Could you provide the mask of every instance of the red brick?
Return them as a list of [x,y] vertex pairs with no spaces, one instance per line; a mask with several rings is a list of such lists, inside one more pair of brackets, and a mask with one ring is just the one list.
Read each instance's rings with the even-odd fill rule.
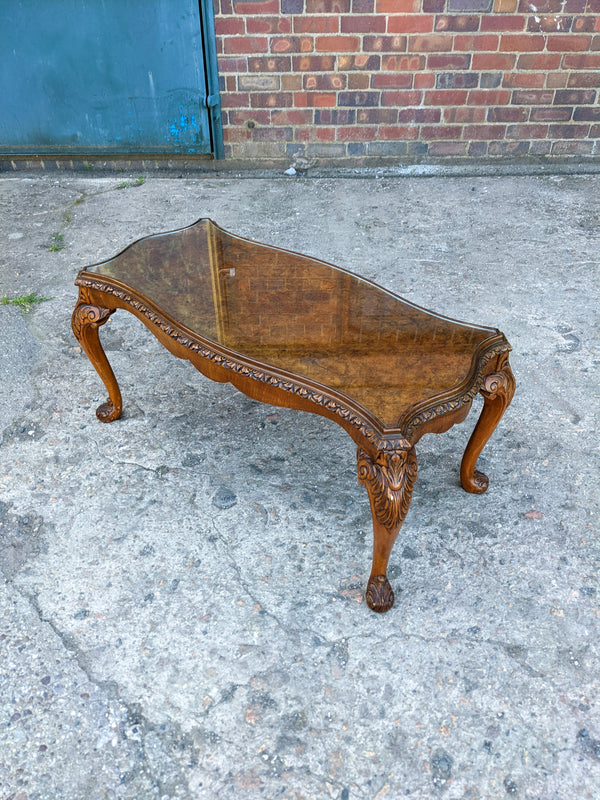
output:
[[529,116],[529,109],[522,107],[499,107],[497,108],[489,108],[487,112],[487,119],[491,122],[526,122]]
[[372,13],[374,10],[375,0],[352,0],[352,13]]
[[505,134],[506,126],[502,125],[468,125],[464,127],[463,136],[464,138],[470,140],[484,140],[503,139]]
[[517,70],[549,70],[558,69],[560,64],[560,54],[540,54],[530,55],[519,55],[517,62]]
[[252,141],[291,141],[293,137],[293,127],[275,127],[269,126],[265,128],[257,128],[252,131]]
[[285,34],[291,32],[291,20],[286,17],[255,17],[251,16],[246,19],[246,26],[248,34],[265,34],[278,33]]
[[593,125],[590,129],[590,137],[593,138],[600,138],[600,125]]
[[[488,154],[491,156],[522,156],[527,154],[536,142],[531,143],[527,141],[501,141],[499,142],[490,142],[488,148]],[[548,152],[549,147],[548,150],[540,152]]]
[[461,138],[462,130],[462,126],[438,125],[425,125],[421,127],[420,136],[421,139],[430,140],[452,140]]
[[441,34],[433,34],[428,36],[424,35],[410,35],[407,49],[411,52],[446,52],[452,50],[452,36]]
[[361,70],[365,70],[373,72],[378,71],[380,67],[380,56],[376,55],[358,54],[360,55],[340,55],[338,58],[338,70],[342,71]]
[[348,72],[348,88],[354,90],[366,90],[371,88],[370,78],[370,74],[366,72]]
[[386,29],[386,18],[380,15],[376,16],[351,15],[341,17],[341,33],[384,33]]
[[218,59],[219,73],[242,73],[246,72],[248,63],[246,58],[229,58],[221,56]]
[[260,125],[268,125],[270,121],[270,112],[267,110],[249,110],[243,109],[245,110],[233,110],[229,112],[229,123],[233,125],[244,125],[251,120]]
[[547,43],[547,51],[558,51],[564,52],[567,51],[588,51],[592,42],[592,37],[587,35],[556,35],[552,36],[548,36]]
[[[536,0],[535,5],[535,14],[548,14],[557,13],[563,11],[563,4],[562,0]],[[518,10],[529,15],[532,11],[531,4],[531,0],[519,0],[519,5]]]
[[295,140],[297,142],[308,143],[323,142],[333,142],[335,138],[335,129],[331,128],[330,129],[310,127],[296,131]]
[[250,98],[251,106],[254,108],[279,108],[291,106],[293,97],[291,92],[284,92],[262,93],[255,92],[251,94]]
[[570,31],[572,22],[572,17],[563,15],[556,15],[552,16],[533,16],[528,19],[527,31],[553,33],[562,32],[566,32]]
[[596,92],[593,90],[584,90],[569,89],[565,90],[557,90],[555,96],[554,105],[571,104],[594,104],[596,99]]
[[563,69],[573,70],[600,69],[600,54],[566,54],[563,58]]
[[547,105],[552,103],[554,98],[554,92],[547,90],[516,90],[512,92],[511,104],[516,105]]
[[466,155],[468,142],[440,142],[442,141],[434,142],[429,145],[429,156],[442,156],[457,157]]
[[307,53],[313,51],[313,40],[309,37],[285,36],[281,37],[274,37],[270,39],[270,51],[275,54],[296,53]]
[[439,13],[443,12],[445,8],[446,0],[423,0],[422,9],[424,13]]
[[546,76],[546,73],[535,73],[531,72],[527,73],[505,73],[503,79],[502,86],[509,88],[544,88]]
[[498,36],[487,34],[480,34],[476,35],[456,35],[454,38],[454,51],[490,51],[492,52],[497,51],[499,39]]
[[422,92],[418,91],[382,91],[381,104],[383,106],[393,106],[402,107],[420,104]]
[[475,107],[457,106],[455,107],[445,108],[443,113],[444,121],[451,124],[456,123],[475,123],[484,121],[486,113],[484,107]]
[[333,71],[335,68],[335,57],[331,56],[294,56],[292,60],[292,67],[294,72],[320,72]]
[[363,50],[366,52],[405,52],[407,48],[407,36],[369,36],[363,37]]
[[224,142],[234,142],[245,141],[250,140],[252,135],[250,129],[246,128],[229,128],[225,127],[223,131]]
[[315,13],[313,14],[333,13],[337,14],[350,12],[350,0],[306,0],[306,13],[308,14]]
[[558,106],[552,106],[548,107],[544,107],[531,109],[530,118],[531,122],[545,122],[568,121],[571,119],[573,108],[569,106],[562,107]]
[[566,88],[567,82],[568,73],[564,72],[551,72],[546,74],[546,88]]
[[435,87],[435,75],[431,73],[419,73],[414,76],[414,89],[429,89]]
[[236,14],[243,15],[252,15],[275,14],[279,13],[279,0],[233,0],[234,9]]
[[482,17],[481,24],[481,31],[523,31],[525,26],[526,16],[488,14]]
[[438,32],[449,31],[457,31],[461,32],[466,31],[478,31],[480,26],[480,15],[446,15],[436,17],[434,30]]
[[414,126],[383,126],[379,128],[378,139],[383,140],[414,140],[418,138],[419,134],[418,127]]
[[578,121],[600,121],[600,106],[583,106],[575,109],[573,116],[573,120]]
[[442,72],[437,74],[435,84],[437,89],[464,89],[477,87],[479,83],[479,74],[472,72],[460,71],[462,72]]
[[329,107],[335,107],[337,103],[337,97],[335,92],[325,93],[301,92],[295,92],[293,96],[295,107],[316,107],[320,108]]
[[404,108],[399,111],[398,116],[398,122],[403,123],[408,123],[412,122],[417,123],[436,123],[441,121],[441,109],[437,108]]
[[322,52],[354,52],[360,50],[360,38],[357,36],[317,36],[315,42],[315,50]]
[[249,93],[226,93],[221,96],[221,104],[222,108],[242,108],[250,106],[250,97]]
[[573,73],[569,75],[567,86],[570,87],[596,87],[600,86],[600,71],[594,72],[585,72]]
[[509,70],[513,68],[517,57],[513,54],[495,53],[473,53],[472,68],[476,70]]
[[300,15],[294,17],[293,25],[295,33],[335,33],[339,32],[339,17],[335,16],[310,16]]
[[446,55],[430,54],[427,57],[427,66],[433,70],[450,70],[469,69],[471,58],[470,54],[462,53],[460,54],[450,54]]
[[592,32],[600,29],[598,16],[596,13],[595,15],[576,17],[573,21],[571,28],[573,32],[577,33],[584,32]]
[[376,0],[375,9],[377,13],[392,14],[419,12],[420,10],[420,0]]
[[395,125],[398,121],[398,109],[394,108],[356,108],[356,121],[364,125]]
[[223,37],[223,41],[224,53],[228,54],[257,53],[266,53],[268,41],[266,37],[260,37],[241,36],[237,37]]
[[350,127],[336,127],[336,141],[373,141],[377,136],[378,129],[375,127],[368,127],[355,125]]
[[544,36],[524,35],[512,35],[508,34],[502,36],[500,42],[500,50],[504,52],[531,52],[544,50],[546,40]]
[[474,105],[497,106],[508,103],[510,96],[510,92],[507,90],[495,90],[473,89],[469,91],[468,98],[468,103]]
[[282,73],[289,72],[291,61],[289,57],[281,57],[269,56],[267,57],[252,57],[248,59],[248,67],[251,72],[275,72]]
[[589,141],[559,141],[552,144],[552,155],[563,155],[567,154],[572,155],[588,155],[592,153],[593,146],[593,142]]
[[590,125],[571,124],[561,125],[557,124],[551,125],[549,131],[549,138],[556,139],[583,139],[587,136],[590,129]]
[[412,88],[413,82],[413,75],[405,71],[404,73],[397,72],[395,73],[377,73],[371,76],[371,86],[374,88],[389,88],[408,89]]
[[340,106],[361,107],[376,107],[379,105],[380,93],[375,91],[357,92],[346,91],[344,92],[340,92],[337,97],[337,103]]
[[506,138],[511,139],[541,139],[546,138],[548,130],[548,125],[510,125],[507,127]]
[[242,35],[246,32],[243,18],[235,17],[215,17],[215,32],[217,36],[238,35]]
[[403,14],[401,15],[389,15],[387,22],[387,32],[392,34],[397,33],[425,33],[433,31],[434,18],[433,15],[421,14]]
[[363,124],[396,124],[398,120],[398,110],[393,108],[356,108],[356,121]]
[[383,71],[415,71],[424,69],[426,61],[425,56],[419,55],[402,56],[394,55],[382,56],[382,62],[381,67]]
[[275,125],[286,125],[299,126],[313,123],[313,111],[307,108],[305,109],[294,108],[267,112],[265,113],[270,114],[270,124]]
[[341,90],[346,88],[347,82],[347,75],[338,73],[315,74],[303,74],[303,88],[309,90],[317,90],[321,91],[334,90]]
[[465,90],[434,90],[425,92],[425,104],[428,105],[443,106],[462,105],[466,103],[468,92]]

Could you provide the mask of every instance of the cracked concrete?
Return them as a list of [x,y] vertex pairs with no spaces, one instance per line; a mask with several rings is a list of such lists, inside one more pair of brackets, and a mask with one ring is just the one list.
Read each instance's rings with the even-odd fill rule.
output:
[[[600,177],[594,175],[419,178],[149,177],[142,186],[117,187],[137,176],[59,174],[0,177],[0,297],[36,292],[51,299],[26,314],[0,305],[0,799],[5,800],[155,800],[220,798],[482,800],[511,797],[547,800],[600,797],[598,441],[598,256],[600,240]],[[260,405],[173,358],[132,315],[118,311],[100,332],[125,397],[122,420],[102,426],[93,413],[105,390],[70,332],[77,269],[112,255],[139,236],[188,224],[205,215],[234,232],[336,262],[428,308],[503,329],[512,344],[518,394],[480,460],[492,483],[485,497],[464,494],[457,485],[458,463],[480,406],[463,425],[418,443],[419,479],[388,572],[397,594],[394,609],[383,617],[369,612],[362,598],[370,564],[371,522],[367,496],[355,477],[355,446],[338,425],[313,415]],[[49,251],[58,233],[65,247]]]

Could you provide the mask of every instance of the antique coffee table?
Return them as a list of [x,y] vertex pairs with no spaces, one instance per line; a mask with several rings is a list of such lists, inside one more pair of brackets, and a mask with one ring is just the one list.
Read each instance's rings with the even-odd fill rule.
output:
[[509,344],[502,333],[495,329],[461,323],[420,308],[343,269],[312,258],[250,241],[229,233],[206,218],[188,227],[139,239],[110,260],[83,269],[78,275],[79,297],[72,321],[74,333],[105,385],[110,398],[96,410],[103,423],[118,419],[122,410],[121,392],[99,340],[99,329],[116,309],[123,308],[137,316],[173,355],[188,360],[212,381],[229,382],[251,398],[270,404],[317,413],[340,424],[358,445],[358,479],[367,488],[372,512],[374,536],[372,567],[366,591],[366,601],[372,610],[383,613],[392,607],[395,595],[385,574],[391,550],[409,507],[417,472],[415,444],[426,433],[441,433],[464,420],[478,391],[484,398],[483,410],[462,459],[460,478],[466,492],[483,493],[489,479],[475,468],[476,460],[512,398],[516,386],[508,361]]

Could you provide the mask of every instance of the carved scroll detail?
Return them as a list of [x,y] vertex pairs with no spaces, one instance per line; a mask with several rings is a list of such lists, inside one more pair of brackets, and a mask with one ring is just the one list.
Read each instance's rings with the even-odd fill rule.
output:
[[375,519],[390,532],[398,530],[408,512],[414,484],[417,477],[417,461],[414,449],[386,451],[380,451],[374,461],[365,451],[359,448],[357,456],[358,472],[358,480],[367,487]]
[[114,311],[110,309],[102,308],[90,304],[82,303],[77,305],[74,311],[72,319],[72,327],[75,335],[78,340],[82,339],[84,325],[92,325],[99,326],[105,323]]
[[80,300],[76,306],[72,316],[72,327],[74,334],[93,365],[104,384],[109,394],[108,400],[97,408],[96,413],[99,420],[103,422],[110,422],[120,417],[122,410],[122,400],[117,381],[101,345],[98,334],[99,327],[105,323],[115,310],[94,305],[89,302],[89,296],[84,288],[80,288]]

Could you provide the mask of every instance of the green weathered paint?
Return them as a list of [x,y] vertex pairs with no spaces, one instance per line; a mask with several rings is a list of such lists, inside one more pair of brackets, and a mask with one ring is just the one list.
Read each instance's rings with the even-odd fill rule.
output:
[[[212,10],[205,11],[205,0],[153,0],[142,3],[137,0],[4,0],[0,4],[0,153],[49,154],[221,153],[222,145]],[[217,104],[209,109],[206,97],[216,95]],[[213,56],[207,68],[206,53]]]

